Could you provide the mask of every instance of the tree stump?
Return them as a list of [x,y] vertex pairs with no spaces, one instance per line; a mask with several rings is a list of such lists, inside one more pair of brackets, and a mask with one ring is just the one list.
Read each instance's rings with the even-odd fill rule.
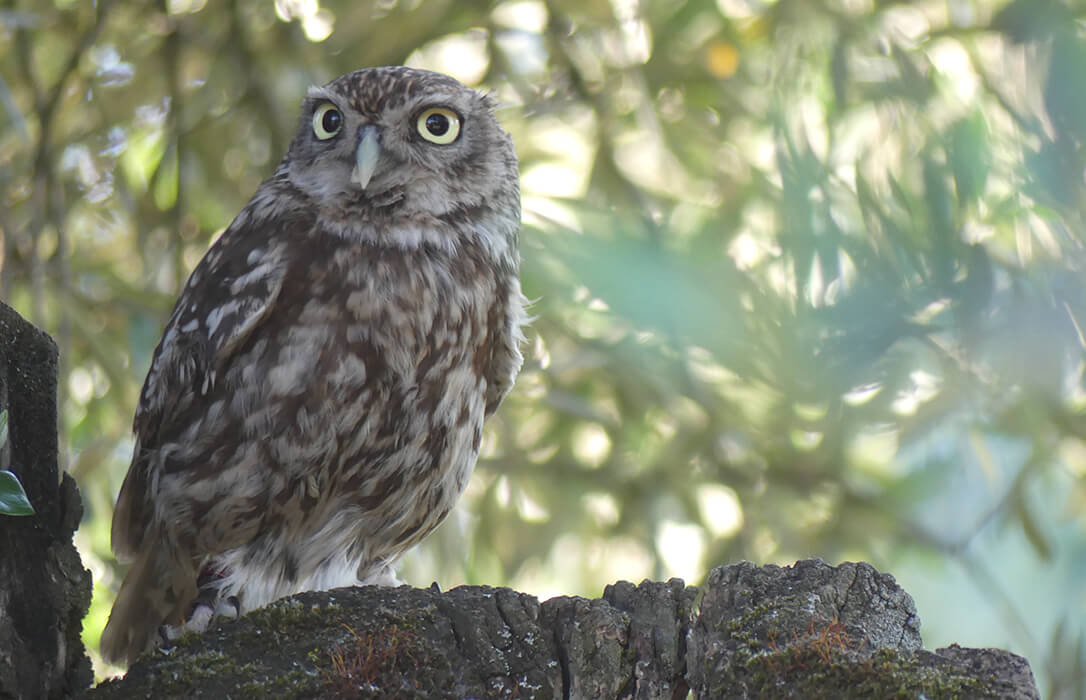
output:
[[95,700],[144,697],[411,698],[630,698],[639,699],[724,698],[1039,698],[1027,661],[1005,651],[952,648],[929,652],[922,649],[913,599],[889,576],[864,563],[831,566],[816,559],[785,567],[738,564],[712,570],[704,587],[686,586],[680,581],[611,584],[598,600],[561,596],[541,603],[532,596],[504,588],[465,586],[451,590],[366,587],[300,594],[221,625],[202,636],[185,637],[176,647],[143,655],[124,678],[101,685],[90,693]]

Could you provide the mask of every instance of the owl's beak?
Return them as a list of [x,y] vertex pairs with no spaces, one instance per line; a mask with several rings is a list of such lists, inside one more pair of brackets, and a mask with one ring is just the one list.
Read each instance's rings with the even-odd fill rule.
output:
[[364,191],[368,185],[375,171],[380,155],[380,146],[378,140],[378,132],[376,127],[372,125],[365,125],[359,129],[359,142],[356,148],[356,162],[351,177],[351,181],[357,184]]

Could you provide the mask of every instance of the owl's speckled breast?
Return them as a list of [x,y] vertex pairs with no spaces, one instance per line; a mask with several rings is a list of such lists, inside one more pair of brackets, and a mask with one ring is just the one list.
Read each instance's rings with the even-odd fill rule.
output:
[[[266,381],[255,385],[265,405],[277,407],[278,415],[269,415],[262,437],[267,456],[275,462],[276,481],[257,540],[240,549],[215,557],[216,565],[233,573],[223,584],[223,595],[239,595],[248,608],[300,590],[353,584],[381,577],[401,553],[425,537],[446,517],[468,482],[479,449],[485,408],[486,378],[479,372],[493,351],[486,329],[489,309],[500,303],[496,275],[480,268],[478,251],[421,251],[407,255],[326,238],[325,263],[309,266],[309,299],[286,306],[273,322],[281,325],[285,336],[280,343],[255,342],[239,367],[271,365]],[[235,390],[235,398],[250,390],[243,378]],[[232,370],[228,368],[226,385],[234,385]],[[297,572],[312,572],[302,580]]]

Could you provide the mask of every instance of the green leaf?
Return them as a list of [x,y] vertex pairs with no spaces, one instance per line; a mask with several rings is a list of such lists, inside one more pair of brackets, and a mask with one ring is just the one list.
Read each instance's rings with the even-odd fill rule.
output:
[[33,515],[35,512],[27,497],[22,485],[15,474],[6,470],[0,470],[0,515],[21,516]]
[[0,410],[0,449],[7,443],[8,435],[8,419],[7,410]]
[[831,62],[831,80],[837,107],[841,109],[846,108],[849,89],[850,66],[848,57],[849,43],[846,36],[841,36],[835,44]]
[[147,190],[149,184],[165,154],[167,144],[164,132],[161,128],[145,129],[136,130],[131,136],[127,147],[121,155],[119,163],[122,172],[129,187],[137,193],[142,193]]
[[968,117],[959,120],[950,130],[949,155],[959,200],[963,202],[970,202],[980,197],[983,193],[990,170],[992,159],[988,143],[988,130],[983,116],[979,111]]
[[1052,548],[1046,535],[1043,531],[1034,514],[1027,504],[1024,496],[1019,489],[1014,500],[1014,510],[1022,526],[1023,532],[1031,546],[1040,558],[1047,562],[1052,561],[1053,555]]
[[1086,96],[1080,88],[1075,87],[1079,83],[1082,72],[1086,67],[1086,47],[1078,36],[1072,32],[1062,31],[1056,34],[1051,46],[1051,56],[1044,88],[1044,101],[1047,112],[1060,141],[1080,143],[1086,133]]

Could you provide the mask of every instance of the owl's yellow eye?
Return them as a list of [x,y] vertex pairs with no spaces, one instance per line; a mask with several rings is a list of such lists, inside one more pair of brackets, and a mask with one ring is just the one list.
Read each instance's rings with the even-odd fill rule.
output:
[[335,105],[331,103],[323,103],[315,110],[312,121],[314,133],[319,140],[326,140],[332,138],[342,129],[343,123],[343,117],[341,113]]
[[426,109],[419,115],[416,124],[418,133],[426,140],[435,144],[446,145],[455,141],[460,133],[460,116],[455,112],[447,108],[438,107]]

